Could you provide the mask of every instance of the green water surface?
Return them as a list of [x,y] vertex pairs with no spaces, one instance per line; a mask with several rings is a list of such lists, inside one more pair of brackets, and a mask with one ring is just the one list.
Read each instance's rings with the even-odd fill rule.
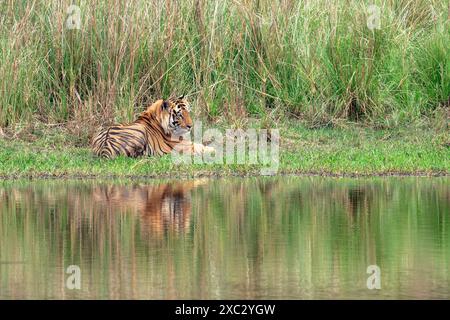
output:
[[[367,178],[272,177],[167,181],[144,180],[140,181],[49,180],[0,182],[0,299],[278,299],[337,299],[450,298],[450,179],[417,177]],[[369,290],[367,286],[367,267],[376,264],[380,269],[381,288]],[[72,265],[80,267],[80,289],[68,289],[66,269]]]

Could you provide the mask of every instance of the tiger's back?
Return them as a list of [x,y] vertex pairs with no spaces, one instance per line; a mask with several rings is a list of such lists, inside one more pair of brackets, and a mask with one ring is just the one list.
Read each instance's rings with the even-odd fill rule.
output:
[[121,155],[131,157],[137,157],[147,155],[149,155],[147,139],[147,132],[144,126],[138,123],[134,123],[129,125],[114,125],[109,127],[101,128],[97,133],[92,140],[92,147],[94,154],[100,157],[111,158]]

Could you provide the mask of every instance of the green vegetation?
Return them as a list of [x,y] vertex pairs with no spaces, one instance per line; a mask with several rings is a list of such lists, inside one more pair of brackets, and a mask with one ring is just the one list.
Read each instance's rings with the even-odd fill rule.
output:
[[268,0],[249,1],[239,0],[210,1],[200,0],[162,1],[74,1],[81,11],[80,30],[66,27],[67,17],[75,18],[76,11],[66,12],[73,1],[22,1],[0,1],[0,175],[4,177],[25,176],[105,176],[152,175],[253,174],[260,169],[251,166],[223,165],[174,166],[169,157],[158,159],[120,159],[108,161],[93,158],[88,149],[89,137],[99,124],[131,121],[150,101],[173,94],[187,93],[194,108],[194,117],[216,127],[248,127],[253,118],[259,128],[280,128],[282,140],[280,172],[345,174],[423,173],[427,174],[448,173],[449,157],[448,115],[450,92],[450,8],[441,0],[396,0],[374,1],[381,9],[381,28],[370,30],[366,24],[371,15],[367,8],[373,1],[301,1],[287,0],[278,5]]
[[[429,175],[448,174],[450,166],[450,151],[448,147],[449,135],[447,131],[437,131],[419,127],[410,127],[406,129],[375,130],[371,128],[354,126],[338,128],[309,129],[303,126],[292,124],[292,126],[280,127],[281,142],[280,149],[280,164],[278,173],[285,174],[369,175],[374,174],[424,174]],[[166,177],[173,176],[178,177],[244,175],[259,175],[261,167],[256,165],[220,164],[186,164],[178,165],[174,164],[170,155],[160,158],[144,158],[134,159],[122,157],[112,160],[99,159],[93,156],[88,147],[78,145],[86,139],[72,137],[58,129],[35,128],[34,133],[27,133],[20,137],[10,140],[0,138],[0,177],[38,177],[45,176],[68,177],[85,177],[89,176],[104,177]]]
[[[362,121],[378,126],[391,127],[423,117],[431,117],[448,107],[450,92],[450,33],[447,2],[440,0],[330,1],[301,1],[287,0],[276,6],[271,0],[246,1],[242,0],[207,1],[203,0],[161,1],[74,1],[81,8],[81,29],[66,29],[67,9],[73,1],[36,1],[20,0],[0,3],[0,127],[9,127],[39,121],[46,123],[70,125],[79,130],[90,130],[102,121],[130,121],[149,101],[181,92],[189,93],[197,115],[211,120],[224,119],[232,122],[249,116],[277,122],[293,115],[317,127],[343,119]],[[372,31],[367,27],[368,5],[373,3],[381,8],[381,28]]]

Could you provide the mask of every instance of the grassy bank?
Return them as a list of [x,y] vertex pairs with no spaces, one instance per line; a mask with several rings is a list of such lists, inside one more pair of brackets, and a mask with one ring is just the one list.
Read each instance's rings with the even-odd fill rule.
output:
[[[362,175],[388,175],[392,174],[433,175],[449,174],[450,162],[449,135],[447,131],[438,131],[427,128],[413,127],[392,130],[375,130],[369,127],[352,126],[340,128],[309,129],[303,126],[294,124],[280,128],[281,141],[280,150],[280,163],[278,174],[313,174],[357,176]],[[86,145],[79,146],[80,139],[69,135],[59,129],[47,129],[44,131],[36,130],[20,137],[0,139],[0,177],[5,178],[28,177],[136,177],[189,177],[202,176],[259,175],[260,167],[256,165],[239,165],[235,164],[213,165],[204,164],[178,165],[174,164],[170,156],[159,158],[142,158],[138,159],[120,158],[109,160],[95,158]]]
[[[50,124],[74,123],[89,131],[100,122],[131,120],[149,101],[175,93],[189,93],[196,114],[212,119],[225,118],[231,122],[247,116],[274,119],[295,116],[317,126],[343,119],[390,127],[409,122],[448,107],[450,91],[450,45],[449,10],[447,1],[435,0],[333,1],[329,0],[307,1],[285,0],[277,4],[269,0],[249,1],[245,0],[115,1],[33,1],[0,1],[0,127],[9,127],[38,120]],[[380,7],[380,29],[371,30],[366,26],[372,15],[367,8],[372,2]],[[76,11],[67,14],[67,9],[73,2],[80,7],[80,29],[67,29],[67,16],[76,19]]]
[[[279,173],[360,174],[447,174],[449,169],[448,126],[450,100],[450,6],[443,0],[305,1],[284,0],[275,5],[273,1],[224,0],[106,1],[27,1],[0,1],[0,177],[71,176],[159,176],[257,174],[260,168],[243,165],[195,165],[175,166],[169,156],[159,159],[119,159],[108,161],[93,158],[87,146],[89,138],[99,124],[131,121],[153,100],[184,92],[192,103],[194,117],[214,127],[246,127],[250,119],[256,119],[260,128],[280,128],[282,141]],[[380,27],[372,30],[367,26],[375,14],[367,9],[374,2],[380,9]],[[67,28],[67,22],[76,21],[79,12],[79,28]],[[72,2],[81,10],[67,11]]]

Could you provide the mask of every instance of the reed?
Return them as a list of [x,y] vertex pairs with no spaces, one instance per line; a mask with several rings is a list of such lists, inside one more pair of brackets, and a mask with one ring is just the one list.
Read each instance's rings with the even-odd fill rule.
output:
[[307,1],[284,0],[277,3],[267,0],[232,0],[212,1],[200,0],[130,1],[118,0],[74,1],[80,7],[80,29],[67,29],[67,9],[73,1],[53,1],[2,0],[0,8],[0,128],[39,121],[52,124],[72,124],[89,128],[106,121],[129,121],[152,100],[182,92],[188,94],[193,102],[196,116],[231,121],[245,117],[270,118],[279,121],[294,116],[314,125],[330,124],[337,120],[361,121],[389,126],[433,115],[436,109],[448,108],[450,91],[450,29],[448,2],[440,0],[395,0],[373,1],[381,8],[381,27],[372,31],[367,26],[369,2],[358,0],[336,1],[327,0]]

